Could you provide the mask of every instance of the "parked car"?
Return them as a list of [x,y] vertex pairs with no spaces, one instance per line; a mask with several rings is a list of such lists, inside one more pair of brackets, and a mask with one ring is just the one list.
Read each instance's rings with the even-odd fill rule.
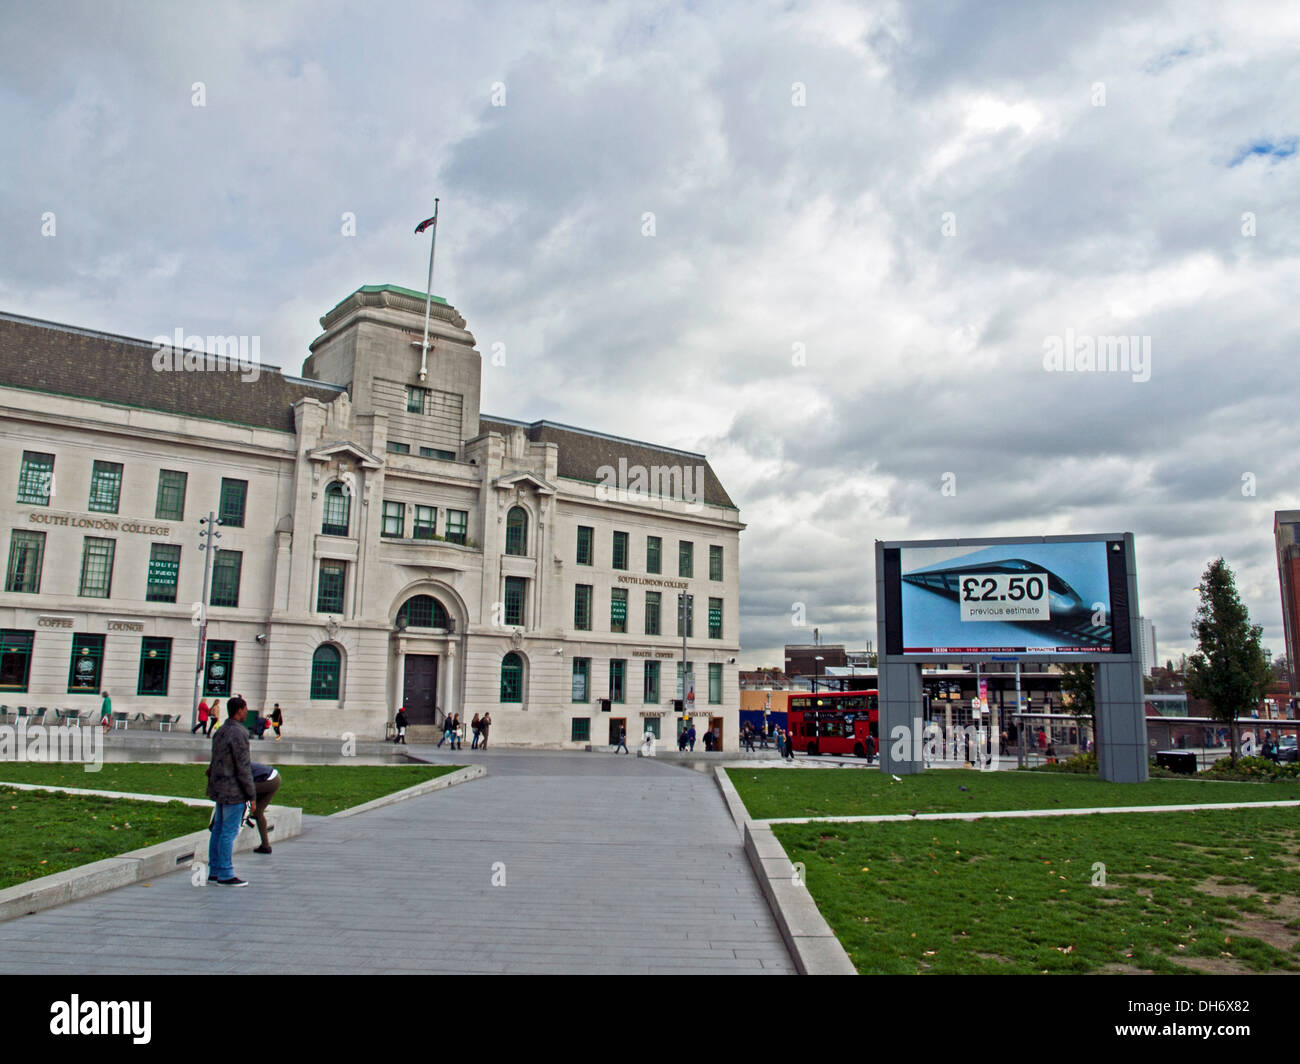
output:
[[1297,737],[1293,735],[1281,736],[1278,743],[1276,756],[1277,762],[1294,762],[1300,759],[1300,751],[1297,744]]

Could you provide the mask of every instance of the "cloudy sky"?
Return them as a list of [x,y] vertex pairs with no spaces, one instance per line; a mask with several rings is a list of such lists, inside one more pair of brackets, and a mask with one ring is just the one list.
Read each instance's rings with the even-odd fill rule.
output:
[[[8,144],[0,173],[0,309],[146,338],[175,331],[261,335],[263,360],[297,372],[323,312],[362,283],[424,287],[428,244],[411,229],[442,198],[435,290],[462,311],[483,352],[504,343],[505,366],[484,365],[483,412],[524,419],[545,418],[707,453],[749,526],[742,536],[742,665],[779,664],[781,644],[812,640],[790,622],[797,602],[825,639],[858,647],[874,637],[873,540],[1133,530],[1137,537],[1141,608],[1155,622],[1161,658],[1186,650],[1200,572],[1223,554],[1274,654],[1283,652],[1272,511],[1300,506],[1296,291],[1300,290],[1300,7],[1292,3],[919,2],[899,3],[420,3],[68,3],[6,4],[0,47],[0,119]],[[1137,336],[1152,352],[1144,372],[1049,371],[1044,354],[1066,337]]]

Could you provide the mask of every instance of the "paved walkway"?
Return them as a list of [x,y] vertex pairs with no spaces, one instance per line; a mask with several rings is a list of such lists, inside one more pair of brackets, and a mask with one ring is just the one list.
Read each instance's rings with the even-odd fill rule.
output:
[[[736,837],[735,829],[711,774],[620,754],[446,751],[412,746],[410,752],[436,763],[485,764],[487,778],[348,818],[305,818],[303,837],[278,845],[272,856],[240,855],[235,866],[250,888],[192,887],[188,870],[0,925],[0,971],[11,973],[744,973],[790,973],[794,968]],[[491,885],[496,864],[504,871],[505,886]]]

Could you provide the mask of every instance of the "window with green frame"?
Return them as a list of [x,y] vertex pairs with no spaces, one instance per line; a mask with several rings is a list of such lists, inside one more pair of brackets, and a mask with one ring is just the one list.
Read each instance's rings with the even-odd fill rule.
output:
[[722,700],[722,665],[718,663],[710,663],[708,667],[708,704],[720,704]]
[[381,532],[381,536],[392,538],[403,538],[405,530],[405,503],[384,501]]
[[523,665],[522,660],[518,654],[511,652],[503,658],[501,667],[500,690],[500,702],[505,703],[522,703],[523,677]]
[[626,699],[626,659],[611,659],[609,663],[609,698],[612,703],[624,703]]
[[713,639],[721,639],[723,634],[722,630],[723,622],[723,600],[719,598],[708,598],[708,638]]
[[341,656],[339,650],[331,644],[321,644],[313,654],[312,666],[310,700],[335,700],[339,698],[341,667]]
[[465,546],[467,537],[468,511],[447,509],[446,532],[445,537],[447,541]]
[[724,579],[723,568],[723,547],[719,545],[710,545],[709,550],[709,577],[711,581],[721,581]]
[[76,694],[97,693],[102,689],[100,683],[105,636],[96,634],[74,634],[72,643],[67,692]]
[[350,513],[350,498],[342,482],[336,481],[328,485],[325,491],[321,534],[333,536],[347,536],[349,531]]
[[232,692],[233,673],[234,641],[209,640],[205,648],[203,690],[204,696],[229,697]]
[[588,703],[590,698],[590,680],[591,658],[574,658],[572,665],[571,701],[577,703]]
[[505,552],[508,555],[524,556],[527,552],[528,515],[524,508],[516,506],[511,508],[507,516]]
[[137,695],[145,697],[165,697],[168,692],[169,671],[172,642],[170,638],[143,637],[142,641],[137,686]]
[[655,704],[659,702],[660,679],[660,661],[645,661],[644,666],[643,693],[643,702],[650,704]]
[[424,413],[427,390],[423,387],[412,386],[408,387],[407,404],[407,412],[411,412],[419,414]]
[[661,574],[662,538],[655,536],[647,536],[646,572],[650,574]]
[[427,595],[418,595],[407,600],[399,610],[396,619],[399,627],[449,629],[450,625],[448,615],[443,604],[434,597]]
[[612,568],[619,570],[627,570],[628,563],[629,533],[616,531],[613,533],[612,556]]
[[24,504],[48,506],[53,488],[55,455],[36,452],[24,451],[18,483],[17,501]]
[[574,717],[571,722],[571,742],[590,742],[590,717]]
[[18,693],[27,692],[29,682],[34,632],[29,630],[0,630],[0,691]]
[[627,615],[628,593],[626,588],[613,588],[611,594],[610,632],[615,633],[627,633]]
[[85,597],[108,598],[110,595],[115,553],[115,540],[91,537],[84,537],[83,560],[79,595]]
[[586,526],[577,526],[577,541],[576,564],[589,566],[593,564],[593,548],[594,528]]
[[94,512],[117,513],[119,506],[123,464],[96,460],[92,464],[92,475],[88,506],[88,510]]
[[152,543],[147,578],[146,601],[176,603],[181,549],[179,545]]
[[452,461],[456,460],[456,452],[442,449],[420,446],[418,452],[420,456]]
[[246,480],[222,478],[221,485],[218,517],[223,525],[231,527],[244,527],[248,484]]
[[655,591],[646,591],[644,634],[649,635],[660,635],[662,593]]
[[504,594],[504,625],[523,626],[525,622],[526,579],[521,577],[507,577],[505,581]]
[[213,563],[209,606],[237,607],[239,603],[240,582],[242,566],[242,551],[217,550]]
[[644,717],[643,722],[644,732],[652,735],[656,741],[661,740],[660,717]]
[[684,577],[689,578],[693,577],[693,543],[689,541],[679,541],[679,577]]
[[593,585],[575,585],[574,629],[590,631],[592,624],[592,605]]
[[10,592],[39,593],[46,534],[42,532],[31,532],[15,529],[11,534],[11,544],[5,589]]
[[319,564],[318,589],[316,612],[322,613],[343,614],[347,563],[343,561],[322,559]]
[[174,520],[183,520],[187,480],[187,472],[160,469],[158,483],[155,513],[155,519]]
[[419,540],[432,540],[436,534],[437,507],[415,504],[414,509],[414,516],[412,538]]
[[402,442],[388,441],[386,447],[387,453],[402,454],[410,454],[410,444]]

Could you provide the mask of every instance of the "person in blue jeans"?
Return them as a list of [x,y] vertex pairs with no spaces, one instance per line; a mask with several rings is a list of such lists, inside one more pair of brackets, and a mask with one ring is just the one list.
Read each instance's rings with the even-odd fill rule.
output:
[[[236,876],[233,864],[233,845],[243,822],[247,805],[256,801],[256,789],[252,773],[248,732],[243,726],[218,728],[213,738],[208,777],[207,796],[216,802],[211,829],[208,882],[226,886],[245,887],[248,883]],[[247,703],[237,694],[227,702],[228,720],[242,725],[247,713]]]

